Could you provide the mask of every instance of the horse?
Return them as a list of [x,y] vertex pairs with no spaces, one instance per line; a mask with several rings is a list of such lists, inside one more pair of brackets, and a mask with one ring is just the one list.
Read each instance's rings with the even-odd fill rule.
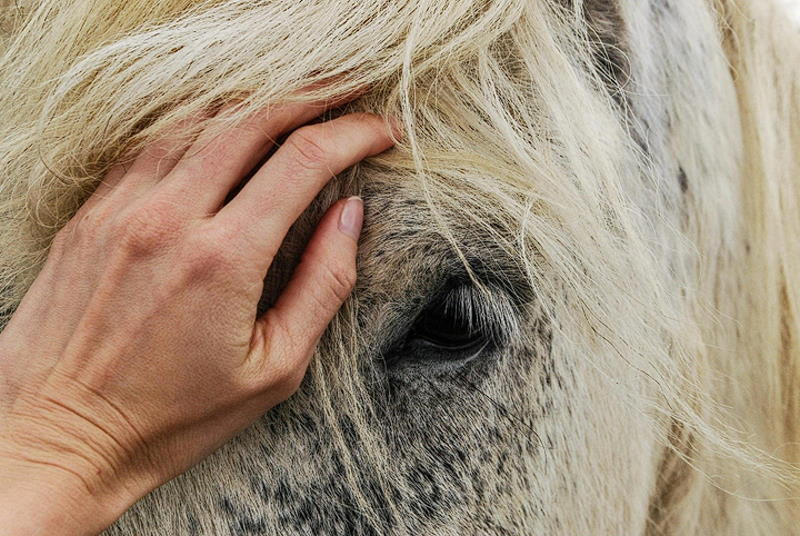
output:
[[147,495],[105,532],[109,535],[177,535],[585,535],[792,534],[800,524],[800,99],[800,36],[777,5],[765,0],[241,0],[1,0],[0,89],[0,328],[11,315],[44,261],[51,241],[116,162],[125,162],[172,125],[205,109],[223,109],[185,132],[232,128],[252,111],[290,101],[323,100],[356,90],[361,96],[324,117],[363,110],[399,118],[406,135],[395,148],[339,174],[293,226],[266,279],[259,311],[267,310],[287,280],[314,225],[326,207],[343,195],[361,194],[366,208],[356,289],[323,336],[300,390],[193,469]]

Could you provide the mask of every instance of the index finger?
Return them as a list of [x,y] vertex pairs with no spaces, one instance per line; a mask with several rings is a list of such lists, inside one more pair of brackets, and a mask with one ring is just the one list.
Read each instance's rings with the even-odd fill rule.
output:
[[294,132],[243,188],[215,217],[216,224],[239,230],[242,239],[261,269],[265,273],[291,225],[332,177],[363,159],[389,149],[400,134],[398,124],[377,115],[365,113],[352,113],[323,123],[302,127]]
[[[181,159],[158,186],[166,191],[180,191],[181,196],[194,214],[213,214],[219,209],[230,192],[268,153],[280,136],[308,122],[328,110],[353,100],[364,93],[367,89],[363,88],[329,100],[278,104],[258,110],[234,127],[221,133],[209,131],[201,133],[186,151]],[[238,104],[228,104],[218,115],[227,113]]]

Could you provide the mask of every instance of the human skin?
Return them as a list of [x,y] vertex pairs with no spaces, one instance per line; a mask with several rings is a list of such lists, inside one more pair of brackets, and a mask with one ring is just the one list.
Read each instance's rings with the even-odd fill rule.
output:
[[[392,122],[371,114],[351,114],[311,126],[306,124],[331,104],[296,103],[256,113],[239,126],[215,137],[202,132],[192,144],[170,134],[143,151],[128,168],[117,165],[54,240],[47,261],[0,337],[0,535],[95,534],[107,527],[144,494],[185,471],[298,388],[319,338],[352,289],[356,278],[355,258],[363,214],[362,200],[352,197],[335,203],[320,221],[289,284],[271,309],[258,317],[257,306],[267,271],[289,227],[335,173],[392,146]],[[275,138],[292,130],[287,139],[226,205],[226,196],[269,151]]]

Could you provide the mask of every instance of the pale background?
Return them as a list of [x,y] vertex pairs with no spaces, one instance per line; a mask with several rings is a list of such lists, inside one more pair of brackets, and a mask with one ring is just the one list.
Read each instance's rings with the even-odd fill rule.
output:
[[795,22],[797,22],[800,26],[800,0],[779,0],[779,2],[786,5],[790,14]]

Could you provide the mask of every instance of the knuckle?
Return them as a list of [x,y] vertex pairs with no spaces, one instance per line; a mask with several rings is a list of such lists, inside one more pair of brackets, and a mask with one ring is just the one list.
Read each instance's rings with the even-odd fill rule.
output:
[[69,222],[61,228],[54,236],[51,242],[50,249],[50,255],[61,255],[66,251],[67,245],[72,239],[74,232],[74,224]]
[[272,390],[282,398],[287,398],[296,392],[302,383],[305,373],[305,367],[299,365],[293,362],[287,362],[275,371],[272,377]]
[[295,164],[301,168],[318,169],[324,166],[331,156],[331,151],[329,148],[329,136],[325,133],[321,127],[312,125],[299,128],[290,135],[287,142],[294,155]]
[[195,234],[186,240],[185,249],[185,259],[190,271],[194,277],[223,273],[228,274],[237,264],[236,250],[231,246],[236,237],[229,231],[223,228],[211,228]]
[[221,141],[216,140],[208,145],[197,149],[193,149],[183,156],[181,165],[179,169],[175,174],[182,179],[190,179],[194,180],[205,177],[212,177],[222,172],[224,158],[219,155],[229,154],[230,150]]
[[[311,353],[313,349],[305,336],[299,336],[298,331],[287,326],[279,316],[273,314],[265,327],[265,331],[262,338],[264,347],[260,353],[266,360],[266,366],[258,376],[263,377],[271,394],[279,398],[286,399],[297,391],[303,381]],[[268,316],[273,311],[267,311]]]
[[356,274],[354,269],[340,265],[326,265],[323,269],[323,287],[329,294],[325,294],[325,300],[334,305],[333,309],[338,309],[341,303],[347,299],[354,287],[356,282]]
[[135,209],[120,217],[113,232],[116,243],[122,248],[134,254],[148,254],[157,252],[172,244],[180,233],[182,225],[180,220],[169,206],[154,204]]
[[110,218],[104,212],[97,210],[90,210],[85,212],[81,211],[75,214],[71,220],[58,231],[54,237],[50,250],[60,251],[64,251],[69,243],[77,243],[86,244],[99,242],[109,232]]
[[364,126],[369,126],[376,125],[381,129],[383,123],[381,118],[377,115],[372,113],[366,112],[354,112],[344,116],[349,120],[358,123]]

